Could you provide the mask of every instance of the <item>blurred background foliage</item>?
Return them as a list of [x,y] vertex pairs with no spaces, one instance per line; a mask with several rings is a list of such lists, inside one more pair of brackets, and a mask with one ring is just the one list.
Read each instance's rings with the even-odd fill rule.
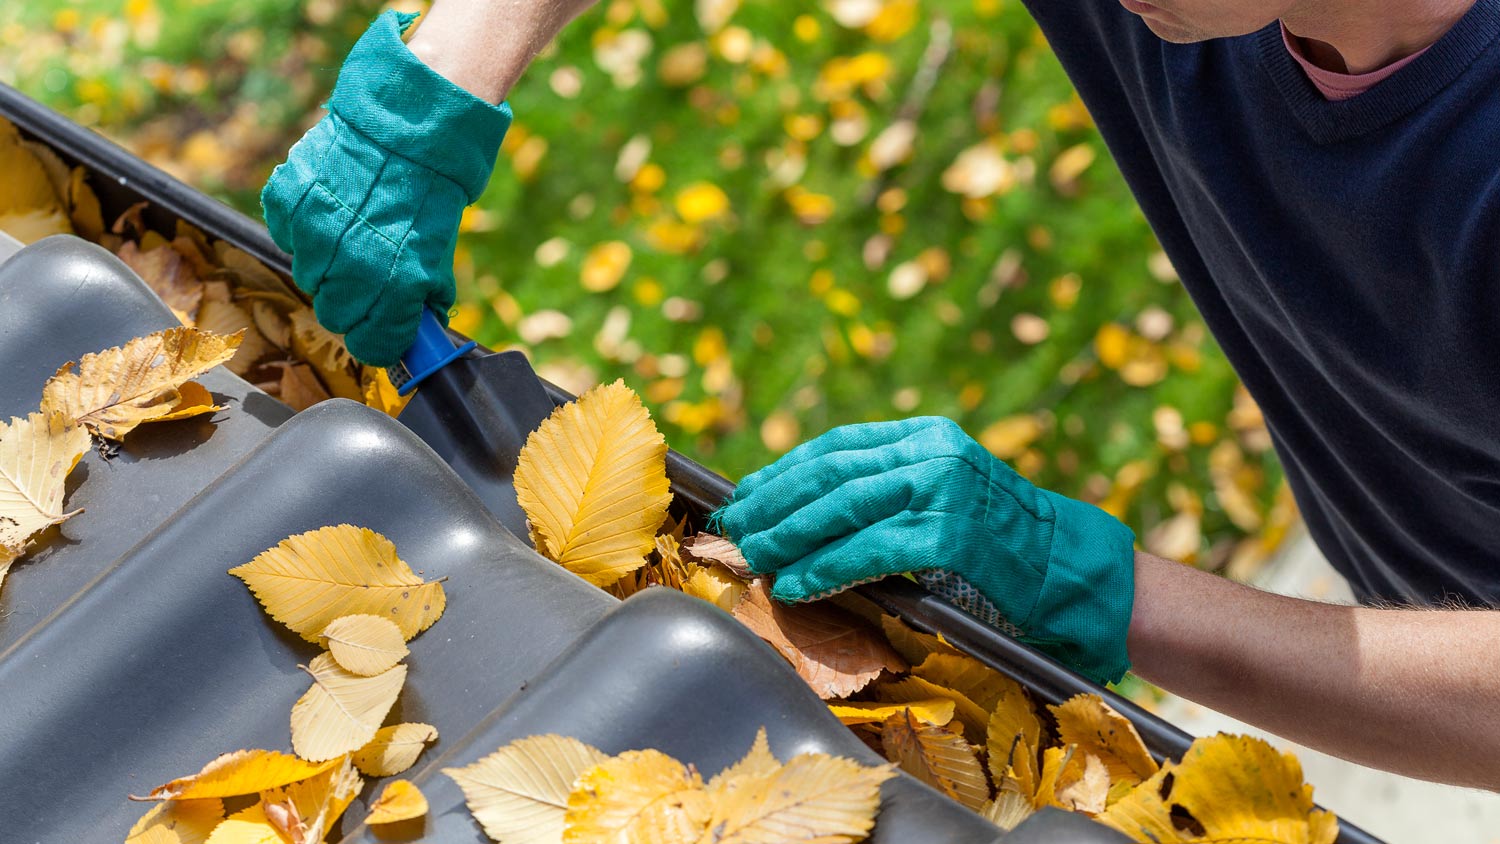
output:
[[[488,345],[525,349],[545,376],[574,391],[621,376],[644,396],[673,447],[735,478],[836,424],[928,414],[949,416],[1039,484],[1101,505],[1130,523],[1149,550],[1244,578],[1279,544],[1296,517],[1259,414],[1203,326],[1056,61],[1018,0],[769,0],[604,0],[545,52],[510,97],[517,116],[487,195],[466,213],[455,268],[460,293],[453,324]],[[383,3],[369,0],[37,0],[0,6],[0,78],[174,174],[258,218],[257,191],[290,144],[317,119],[343,56]]]

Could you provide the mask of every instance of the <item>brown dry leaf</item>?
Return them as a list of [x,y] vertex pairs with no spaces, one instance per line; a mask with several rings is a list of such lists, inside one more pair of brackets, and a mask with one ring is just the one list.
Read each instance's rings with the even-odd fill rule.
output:
[[364,821],[369,824],[386,824],[412,820],[426,814],[429,808],[426,798],[416,786],[407,780],[395,780],[386,785],[379,797],[371,804],[370,812]]
[[695,842],[707,827],[712,808],[700,777],[689,767],[658,751],[648,749],[621,753],[591,768],[578,777],[569,795],[562,840],[566,844],[598,844],[605,841],[616,841],[622,844],[648,841]]
[[514,481],[519,503],[529,519],[538,551],[591,583],[605,587],[644,565],[671,499],[665,471],[666,444],[637,395],[620,381],[594,388],[575,401],[560,407],[530,435],[520,453]]
[[858,724],[881,724],[891,717],[908,711],[921,722],[940,727],[949,724],[954,717],[955,701],[951,698],[939,697],[902,703],[867,702],[861,701],[837,701],[828,703],[830,711],[846,726]]
[[314,683],[293,707],[291,714],[292,745],[298,756],[313,761],[322,761],[355,751],[370,742],[399,694],[407,673],[406,665],[399,665],[371,678],[358,675],[342,669],[330,654],[324,653],[314,658],[306,668]]
[[20,140],[21,145],[34,157],[45,173],[53,191],[53,195],[63,204],[64,210],[68,210],[68,186],[70,178],[69,168],[51,148],[40,142],[29,140]]
[[298,299],[296,292],[278,275],[252,256],[222,240],[213,243],[213,251],[216,258],[215,262],[236,286]]
[[224,818],[223,802],[216,798],[205,799],[168,801],[156,805],[140,818],[127,834],[124,844],[204,844],[213,830]]
[[220,298],[216,283],[204,284],[203,295],[194,323],[197,328],[219,334],[232,334],[243,331],[243,340],[231,359],[225,363],[225,368],[237,375],[244,376],[273,351],[272,347],[255,328],[250,318],[242,309],[226,298]]
[[886,757],[908,773],[971,809],[980,810],[990,798],[990,784],[977,755],[965,739],[939,726],[923,723],[908,708],[887,718],[883,725],[882,740]]
[[290,362],[275,362],[269,365],[282,370],[277,397],[295,411],[300,412],[331,398],[311,368],[306,364]]
[[355,614],[335,619],[324,628],[320,637],[336,662],[347,671],[363,676],[372,676],[383,673],[393,667],[409,653],[401,629],[390,619],[370,614]]
[[447,601],[440,582],[424,582],[398,557],[393,543],[374,531],[345,524],[295,535],[229,572],[245,581],[270,615],[315,645],[328,623],[342,616],[368,613],[395,621],[407,641],[433,624],[442,614]]
[[872,829],[880,801],[880,783],[897,775],[892,766],[865,767],[851,760],[818,754],[801,754],[762,778],[743,778],[735,788],[717,791],[705,840],[723,844],[780,844],[791,841],[817,842],[821,844],[850,844],[864,840]]
[[43,390],[42,411],[58,411],[82,423],[98,436],[118,441],[140,424],[173,414],[179,407],[182,397],[179,390],[184,383],[233,358],[243,335],[224,336],[190,328],[180,327],[157,332],[101,352],[83,355],[74,373],[74,363],[66,364],[48,381]]
[[[1139,842],[1174,844],[1254,841],[1258,844],[1332,844],[1339,834],[1335,815],[1313,807],[1312,788],[1304,783],[1300,765],[1293,754],[1282,753],[1261,739],[1223,734],[1195,740],[1180,763],[1169,763],[1095,818]],[[1191,818],[1201,832],[1179,829],[1176,822]]]
[[998,785],[1011,778],[1029,798],[1038,792],[1041,773],[1038,767],[1038,756],[1042,727],[1037,712],[1027,696],[1023,693],[1004,695],[992,712],[987,723],[985,740],[991,774]]
[[216,757],[196,774],[176,779],[152,790],[145,800],[190,800],[251,794],[311,778],[339,764],[337,760],[320,763],[312,763],[276,751],[262,750],[241,750]]
[[117,257],[146,282],[162,301],[175,311],[186,313],[191,317],[195,314],[203,299],[203,285],[189,263],[174,249],[169,246],[162,246],[143,252],[136,243],[127,241],[117,252]]
[[361,374],[364,404],[397,418],[410,400],[410,396],[400,396],[395,386],[390,380],[386,370],[375,367],[364,367]]
[[682,554],[685,559],[706,566],[717,564],[722,565],[737,577],[744,580],[754,577],[738,547],[726,538],[707,533],[700,533],[682,542]]
[[732,612],[746,591],[747,585],[725,567],[716,565],[709,567],[698,567],[683,586],[682,591],[689,595],[712,603],[727,612]]
[[294,844],[320,844],[362,788],[363,784],[347,756],[341,758],[340,763],[322,774],[294,784],[262,793],[260,805],[269,824]]
[[357,365],[345,346],[342,337],[327,330],[319,323],[311,309],[303,307],[291,313],[291,343],[294,354],[315,368],[320,378],[334,396],[363,402],[363,388],[354,373]]
[[874,690],[877,698],[885,702],[906,704],[934,698],[947,698],[955,703],[955,717],[962,726],[966,738],[973,744],[985,741],[990,715],[961,692],[938,685],[919,677],[909,676],[896,681],[879,683]]
[[609,759],[603,753],[575,739],[554,735],[540,735],[516,740],[465,768],[447,768],[442,771],[457,783],[464,793],[469,811],[493,840],[507,844],[556,844],[562,839],[569,795],[578,776]]
[[13,560],[20,555],[33,535],[44,528],[63,521],[76,513],[61,512],[66,478],[90,446],[90,437],[83,427],[72,422],[62,414],[33,412],[25,418],[12,418],[9,424],[0,424],[0,579]]
[[372,777],[382,777],[393,776],[404,772],[412,767],[426,744],[438,739],[438,731],[432,725],[413,722],[383,727],[377,731],[374,738],[366,745],[353,753],[353,762],[360,771]]
[[882,630],[894,649],[912,665],[918,665],[933,654],[961,655],[959,651],[935,635],[920,632],[908,626],[900,619],[894,616],[884,615],[881,619]]
[[780,652],[815,692],[824,699],[845,697],[863,688],[885,671],[903,672],[908,666],[877,631],[852,614],[828,604],[814,603],[786,606],[773,601],[765,578],[760,578],[752,582],[744,597],[733,610],[734,617]]
[[1075,744],[1081,752],[1097,757],[1106,767],[1111,781],[1137,783],[1154,775],[1159,768],[1131,722],[1108,706],[1100,696],[1092,694],[1080,694],[1060,705],[1049,707],[1057,721],[1059,739],[1065,744]]
[[911,669],[913,674],[938,685],[957,690],[986,710],[993,710],[1005,696],[1025,696],[1021,686],[1013,680],[966,655],[954,655],[933,653]]

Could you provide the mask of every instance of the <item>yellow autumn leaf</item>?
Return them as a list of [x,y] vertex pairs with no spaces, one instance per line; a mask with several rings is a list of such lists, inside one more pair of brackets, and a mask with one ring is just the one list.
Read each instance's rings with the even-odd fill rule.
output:
[[338,618],[328,624],[322,632],[320,637],[339,666],[352,673],[363,676],[373,676],[384,672],[394,666],[409,653],[401,629],[392,621],[387,618],[370,614],[356,614]]
[[747,585],[722,566],[698,567],[682,586],[682,592],[712,603],[727,612],[733,612],[734,608],[745,593]]
[[395,780],[386,785],[379,797],[371,805],[370,812],[364,820],[369,824],[385,824],[411,820],[425,815],[428,810],[428,802],[420,790],[413,784],[406,780]]
[[852,760],[811,753],[799,755],[769,774],[717,793],[708,825],[716,844],[779,844],[790,841],[805,841],[823,844],[849,844],[864,840],[872,829],[880,801],[880,783],[896,775],[892,766],[865,767]]
[[431,725],[423,723],[403,723],[380,728],[371,741],[353,753],[353,762],[360,771],[372,777],[384,777],[397,775],[412,767],[426,744],[438,739],[438,731]]
[[1074,765],[1065,780],[1059,782],[1054,789],[1054,803],[1068,810],[1091,815],[1104,811],[1111,788],[1111,780],[1106,765],[1095,755],[1086,753],[1072,745],[1066,745],[1074,749],[1074,760],[1081,759],[1081,763]]
[[179,398],[169,413],[152,420],[158,422],[176,420],[226,410],[225,406],[215,404],[212,394],[198,382],[190,381],[183,384],[179,390]]
[[71,171],[69,180],[67,202],[70,207],[70,221],[77,234],[86,239],[97,242],[103,236],[104,228],[101,205],[96,193],[87,182],[88,175],[84,168],[80,166]]
[[400,396],[385,369],[374,367],[364,367],[361,375],[364,404],[381,411],[394,418],[398,417],[410,399],[410,395]]
[[[1293,754],[1280,752],[1262,739],[1222,734],[1195,740],[1180,763],[1169,763],[1095,818],[1139,842],[1166,844],[1231,844],[1250,840],[1261,844],[1332,844],[1339,834],[1335,815],[1313,807],[1312,788],[1304,783],[1301,767]],[[1189,817],[1202,832],[1178,828]]]
[[671,499],[665,471],[666,444],[636,394],[619,381],[591,389],[577,400],[559,408],[530,435],[520,453],[514,479],[517,498],[532,527],[538,551],[591,583],[606,587],[643,565]]
[[84,424],[92,432],[107,439],[120,440],[138,425],[174,414],[182,409],[182,384],[232,359],[243,337],[239,334],[225,336],[180,326],[137,338],[121,346],[82,356],[74,373],[74,363],[65,364],[43,387],[42,411],[57,411]]
[[1111,781],[1137,783],[1155,774],[1159,767],[1131,722],[1108,706],[1100,696],[1092,694],[1080,694],[1060,705],[1048,707],[1056,718],[1058,737],[1065,744],[1076,745],[1081,752],[1097,757],[1106,766]]
[[706,787],[710,794],[710,799],[715,802],[722,800],[728,792],[744,787],[749,783],[772,774],[780,768],[781,764],[770,751],[766,730],[763,726],[758,731],[751,748],[744,757],[722,771],[711,780]]
[[7,174],[0,191],[0,229],[27,245],[51,234],[72,233],[72,228],[62,202],[41,160],[23,144],[13,124],[4,120],[0,125],[0,172]]
[[453,779],[464,793],[469,810],[491,839],[504,844],[556,844],[562,839],[569,796],[577,777],[609,758],[605,754],[575,739],[556,735],[540,735],[516,740],[465,768],[443,768],[443,773]]
[[979,814],[1005,832],[1012,830],[1036,811],[1031,803],[1030,797],[1010,788],[1002,786],[994,799],[985,805]]
[[250,561],[228,571],[246,583],[272,617],[316,645],[329,622],[346,615],[371,614],[394,621],[407,641],[433,624],[442,614],[447,601],[440,582],[424,582],[398,557],[393,543],[370,529],[341,524],[292,536]]
[[286,841],[276,827],[267,818],[263,804],[257,803],[232,815],[217,826],[207,840],[205,844],[286,844]]
[[338,760],[319,763],[310,762],[276,751],[252,749],[235,751],[215,758],[196,774],[176,779],[152,790],[145,800],[189,800],[250,794],[279,787],[313,777],[339,764]]
[[255,327],[249,315],[242,309],[231,302],[204,297],[199,307],[193,324],[200,330],[221,334],[234,334],[242,332],[242,341],[232,357],[224,364],[225,368],[237,375],[244,376],[259,362],[265,358],[273,351],[273,347]]
[[154,806],[140,818],[127,834],[124,844],[204,844],[213,830],[224,818],[223,802],[215,797],[206,799],[167,801]]
[[628,245],[622,241],[610,241],[594,245],[584,257],[581,275],[581,283],[585,290],[593,292],[603,292],[615,288],[622,279],[632,260],[632,251]]
[[697,773],[673,758],[656,750],[626,751],[603,762],[580,775],[569,795],[563,837],[564,844],[596,844],[600,842],[693,841],[707,828],[711,809],[707,794]]
[[936,698],[945,698],[953,701],[955,705],[954,716],[963,726],[965,737],[975,743],[982,742],[985,738],[990,715],[984,709],[959,691],[941,686],[916,676],[909,676],[896,681],[881,683],[874,688],[877,699],[883,702],[904,704]]
[[322,382],[334,396],[359,401],[364,399],[363,388],[354,374],[356,364],[346,347],[341,336],[330,332],[320,324],[311,308],[302,307],[291,313],[291,342],[293,353],[316,370]]
[[62,414],[33,412],[25,418],[12,418],[9,424],[0,424],[0,550],[0,566],[6,568],[24,550],[31,536],[42,529],[65,520],[75,514],[61,512],[66,478],[90,446],[90,438],[85,429]]
[[882,723],[892,716],[910,711],[919,721],[941,727],[952,721],[956,704],[952,698],[939,697],[902,703],[891,703],[856,701],[835,701],[828,704],[830,711],[846,725]]
[[268,823],[294,844],[320,844],[364,785],[347,757],[341,757],[339,764],[316,776],[287,786],[261,793],[260,805]]
[[1041,773],[1038,767],[1038,754],[1041,737],[1041,722],[1030,700],[1023,694],[1004,695],[993,709],[987,722],[985,742],[991,774],[998,786],[1008,778],[1012,779],[1028,797],[1035,795],[1038,789]]
[[315,658],[306,669],[313,679],[313,686],[294,704],[291,714],[292,745],[299,757],[314,761],[322,761],[359,749],[370,742],[398,696],[407,674],[407,666],[399,665],[373,677],[360,676],[342,669],[330,654],[324,653]]
[[880,621],[883,633],[894,649],[911,665],[919,665],[930,655],[936,653],[957,655],[961,653],[938,636],[914,630],[896,616],[882,615]]
[[904,709],[884,720],[881,737],[886,757],[909,774],[971,809],[980,810],[989,799],[990,785],[978,756],[963,737],[939,726],[924,723],[909,709]]
[[957,690],[985,710],[993,710],[1004,696],[1025,696],[1021,686],[1015,681],[971,657],[964,655],[932,654],[912,668],[912,674],[938,685]]

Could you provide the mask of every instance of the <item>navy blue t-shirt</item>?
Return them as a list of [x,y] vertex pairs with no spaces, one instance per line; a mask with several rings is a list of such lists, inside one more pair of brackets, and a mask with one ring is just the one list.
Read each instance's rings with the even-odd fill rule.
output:
[[1263,413],[1312,537],[1362,599],[1429,604],[1455,598],[1477,606],[1500,606],[1500,40],[1500,0],[1481,0],[1428,51],[1371,90],[1344,102],[1326,102],[1289,55],[1277,24],[1245,36],[1187,45],[1165,43],[1115,0],[1026,0],[1094,118],[1189,293]]

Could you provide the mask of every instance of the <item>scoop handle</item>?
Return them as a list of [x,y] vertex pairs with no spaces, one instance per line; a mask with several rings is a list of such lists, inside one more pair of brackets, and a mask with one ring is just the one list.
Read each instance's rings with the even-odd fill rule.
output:
[[477,342],[471,340],[457,347],[449,336],[438,313],[428,306],[423,311],[414,343],[402,357],[400,363],[390,368],[387,373],[400,396],[408,395],[425,379],[477,346]]

